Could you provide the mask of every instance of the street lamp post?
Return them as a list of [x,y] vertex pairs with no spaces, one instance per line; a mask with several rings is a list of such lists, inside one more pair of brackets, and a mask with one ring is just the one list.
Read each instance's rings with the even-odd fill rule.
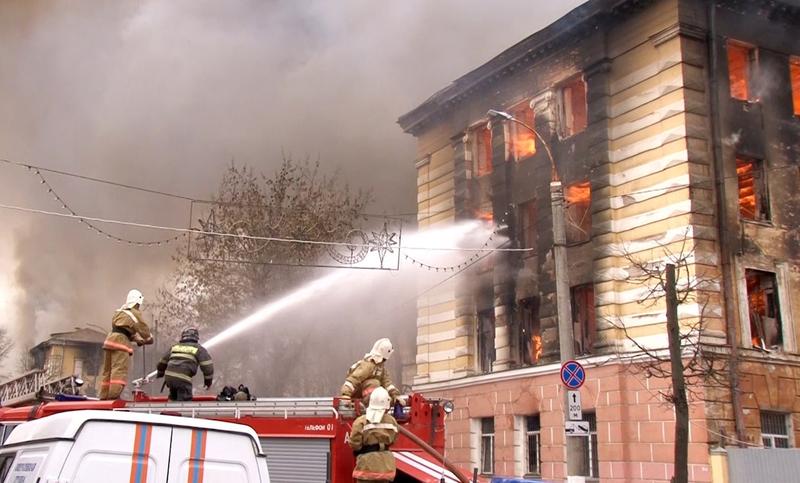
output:
[[[564,200],[563,187],[556,168],[556,164],[549,145],[535,128],[503,111],[489,110],[487,114],[490,118],[517,123],[534,134],[543,147],[549,159],[551,166],[550,196],[553,221],[553,254],[555,265],[556,291],[556,303],[558,326],[560,360],[562,364],[574,358],[574,340],[566,248],[566,234],[564,212]],[[577,453],[577,444],[565,435],[566,441],[566,452],[567,476],[571,473],[570,469],[579,461]],[[568,412],[568,402],[566,390],[564,392],[562,403],[565,419]]]

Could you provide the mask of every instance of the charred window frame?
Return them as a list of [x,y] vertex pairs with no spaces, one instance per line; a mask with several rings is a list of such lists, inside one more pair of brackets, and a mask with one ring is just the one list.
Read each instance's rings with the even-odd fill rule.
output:
[[491,475],[494,471],[494,447],[495,439],[494,418],[490,417],[486,418],[481,418],[480,422],[481,426],[480,441],[480,473],[486,475]]
[[571,287],[570,291],[572,310],[573,327],[575,340],[575,351],[576,355],[582,355],[591,354],[596,336],[596,321],[595,308],[594,287],[592,283]]
[[742,101],[749,102],[758,101],[753,94],[753,79],[758,63],[758,49],[749,44],[735,40],[729,39],[726,44],[728,63],[728,69],[729,89],[731,98]]
[[[518,238],[521,248],[535,249],[538,238],[538,233],[536,225],[536,204],[534,199],[520,204],[518,208],[519,228]],[[528,257],[534,255],[533,251],[523,252],[523,257]]]
[[745,275],[750,331],[752,346],[764,350],[783,349],[783,330],[780,312],[780,302],[778,294],[777,278],[775,273],[751,269],[745,269]]
[[588,124],[587,85],[582,73],[569,79],[561,84],[558,90],[558,101],[559,135],[561,139],[565,139],[580,133],[585,130]]
[[478,348],[479,370],[483,373],[489,373],[492,369],[492,365],[496,358],[495,349],[495,319],[494,308],[480,310],[477,315],[478,321]]
[[566,186],[564,192],[566,216],[566,240],[568,245],[574,245],[584,243],[591,239],[592,224],[591,203],[591,186],[589,180],[575,183]]
[[791,56],[789,60],[790,81],[793,101],[793,112],[794,116],[800,117],[800,56]]
[[736,168],[738,183],[738,202],[740,219],[750,221],[769,222],[771,218],[768,188],[765,165],[763,161],[737,155],[736,162]]
[[543,352],[543,347],[539,314],[539,301],[537,297],[531,297],[519,301],[519,330],[518,335],[520,355],[520,362],[524,365],[535,365],[540,362]]
[[765,448],[791,448],[789,415],[782,413],[766,411],[760,411],[762,443]]
[[[507,159],[511,159],[518,162],[535,155],[537,150],[537,144],[536,135],[527,128],[516,122],[505,122],[506,130],[506,139]],[[530,105],[530,101],[525,101],[510,109],[510,114],[516,119],[523,122],[534,129],[535,126],[535,114],[533,109]]]
[[488,122],[483,122],[469,129],[468,140],[469,140],[473,172],[475,177],[481,177],[492,173],[493,165],[492,154],[493,156],[492,141],[492,131]]

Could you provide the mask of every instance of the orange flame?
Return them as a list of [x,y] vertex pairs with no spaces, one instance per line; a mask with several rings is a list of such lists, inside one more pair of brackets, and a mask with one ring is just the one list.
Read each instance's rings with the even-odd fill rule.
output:
[[790,64],[790,73],[792,90],[793,104],[793,108],[795,116],[800,116],[800,57],[792,57]]
[[727,46],[730,93],[733,98],[746,101],[750,99],[748,83],[751,53],[752,49],[744,45],[728,42]]
[[542,338],[540,335],[532,335],[532,347],[531,362],[534,364],[538,363],[543,353],[543,349]]
[[577,183],[567,186],[565,190],[565,198],[568,203],[572,204],[587,203],[591,201],[591,189],[590,184],[587,180],[586,182]]
[[492,222],[493,220],[493,212],[491,211],[479,210],[476,213],[476,218],[482,220]]

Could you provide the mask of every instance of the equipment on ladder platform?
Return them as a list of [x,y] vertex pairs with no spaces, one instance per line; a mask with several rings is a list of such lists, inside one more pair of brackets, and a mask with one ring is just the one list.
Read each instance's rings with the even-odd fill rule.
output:
[[[192,401],[168,402],[164,396],[150,397],[140,390],[134,391],[134,400],[76,401],[46,401],[34,406],[0,408],[0,434],[6,435],[19,423],[70,411],[91,409],[189,417],[244,424],[255,431],[268,458],[270,479],[275,482],[296,481],[299,474],[304,480],[325,483],[351,483],[355,461],[354,453],[345,441],[354,420],[363,410],[360,401],[355,401],[347,411],[339,411],[339,397],[273,398],[236,401],[219,401],[216,396],[195,396]],[[398,419],[400,434],[391,448],[396,463],[399,481],[434,483],[469,483],[471,479],[443,459],[445,415],[453,410],[451,401],[427,399],[418,394],[411,394],[402,412],[402,416]]]

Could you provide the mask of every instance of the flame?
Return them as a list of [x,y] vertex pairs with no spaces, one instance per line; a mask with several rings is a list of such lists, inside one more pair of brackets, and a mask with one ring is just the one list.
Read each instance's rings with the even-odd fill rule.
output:
[[795,116],[800,116],[800,57],[793,57],[790,62],[790,73],[793,102],[793,107]]
[[755,167],[752,162],[742,160],[738,160],[736,169],[738,178],[738,199],[740,211],[740,215],[744,218],[753,220],[756,219],[757,210],[756,203],[756,197],[753,172]]
[[492,222],[493,220],[493,213],[492,211],[482,210],[478,210],[475,215],[477,219],[483,220],[485,221]]
[[541,335],[533,335],[531,339],[532,342],[531,347],[531,362],[534,364],[538,363],[543,353],[543,348],[542,339]]
[[750,99],[749,92],[749,82],[748,82],[752,48],[736,43],[728,42],[727,46],[728,54],[728,65],[729,75],[730,93],[733,98],[746,101]]
[[590,184],[587,180],[586,182],[577,183],[567,186],[565,190],[565,199],[570,204],[574,204],[589,203],[591,200],[591,189]]
[[[510,149],[514,159],[518,161],[533,155],[536,153],[536,138],[535,134],[523,126],[517,123],[513,123],[509,126],[512,128],[510,134]],[[512,110],[512,115],[517,119],[532,127],[535,125],[535,117],[533,109],[525,102],[522,107]]]

